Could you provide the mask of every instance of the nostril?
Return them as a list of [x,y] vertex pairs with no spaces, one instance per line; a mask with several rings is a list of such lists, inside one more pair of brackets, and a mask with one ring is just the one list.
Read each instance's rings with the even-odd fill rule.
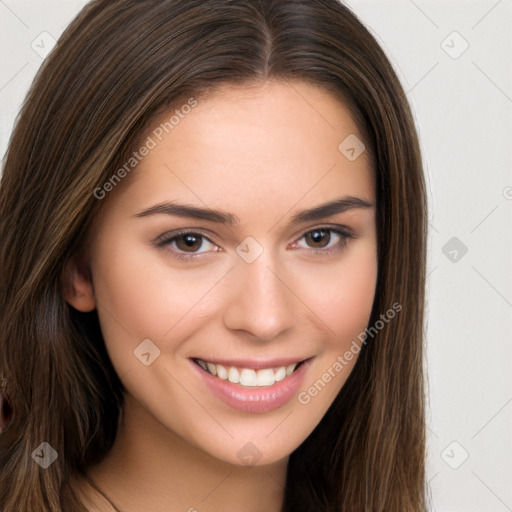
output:
[[12,423],[14,418],[14,412],[12,407],[9,401],[7,393],[4,389],[0,389],[0,435],[8,430]]

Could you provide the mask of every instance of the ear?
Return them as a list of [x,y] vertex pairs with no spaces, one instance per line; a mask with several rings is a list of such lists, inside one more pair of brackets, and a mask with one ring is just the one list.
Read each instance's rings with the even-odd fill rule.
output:
[[65,264],[61,276],[61,289],[64,300],[70,305],[79,311],[84,312],[92,312],[96,307],[96,303],[89,264],[85,262],[83,256],[76,254]]

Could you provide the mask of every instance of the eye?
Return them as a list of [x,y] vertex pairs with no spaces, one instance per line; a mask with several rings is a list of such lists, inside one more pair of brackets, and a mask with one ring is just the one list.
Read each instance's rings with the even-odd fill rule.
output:
[[218,251],[219,247],[210,240],[204,235],[197,232],[188,231],[184,232],[165,234],[154,242],[160,247],[168,247],[179,256],[193,256],[212,251]]
[[[342,230],[326,227],[320,227],[309,231],[302,236],[293,246],[309,249],[320,252],[330,252],[342,249],[342,248],[346,246],[348,238],[353,238],[352,234]],[[303,241],[305,242],[305,246],[299,242]]]

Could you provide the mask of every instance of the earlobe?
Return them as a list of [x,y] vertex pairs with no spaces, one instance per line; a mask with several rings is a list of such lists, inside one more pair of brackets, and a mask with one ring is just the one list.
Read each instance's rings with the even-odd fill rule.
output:
[[91,312],[96,308],[96,304],[90,271],[88,267],[79,264],[76,258],[71,258],[65,265],[61,277],[61,289],[64,300],[70,305],[79,311],[84,312]]

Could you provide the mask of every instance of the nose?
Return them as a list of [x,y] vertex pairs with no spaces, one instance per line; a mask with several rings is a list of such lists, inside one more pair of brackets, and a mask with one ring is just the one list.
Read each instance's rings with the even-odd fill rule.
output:
[[238,261],[238,266],[232,274],[228,299],[223,316],[225,328],[235,331],[243,331],[262,341],[269,341],[291,329],[294,324],[296,307],[293,294],[278,271],[272,269],[270,261],[262,255],[255,261],[249,264],[243,261]]

